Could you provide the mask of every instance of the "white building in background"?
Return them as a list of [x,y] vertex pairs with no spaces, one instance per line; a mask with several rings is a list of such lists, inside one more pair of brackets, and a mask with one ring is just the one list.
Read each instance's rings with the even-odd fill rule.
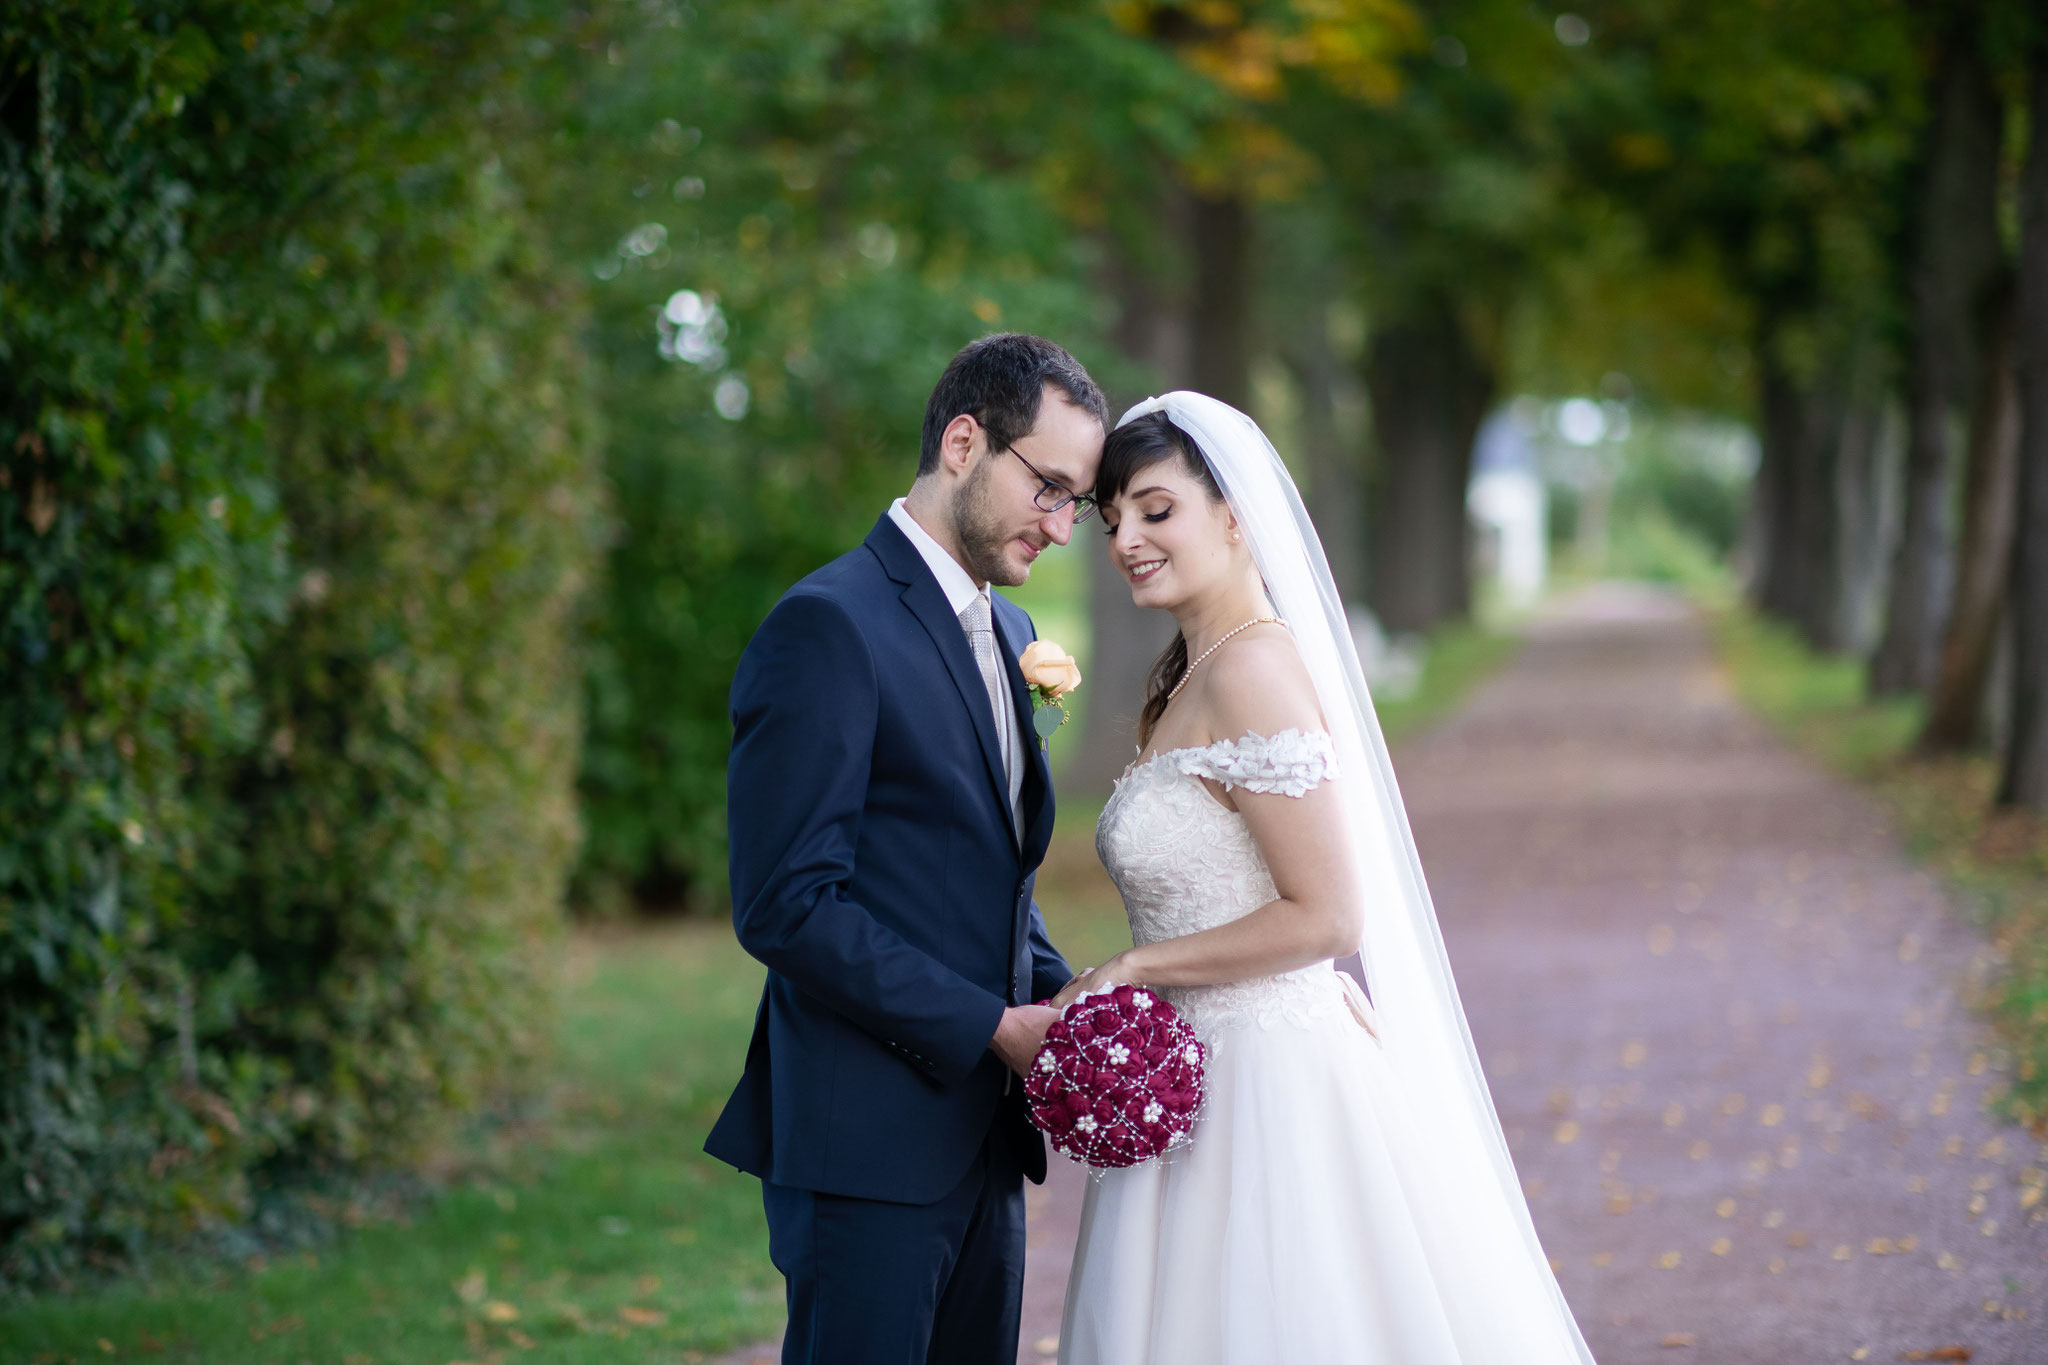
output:
[[1473,471],[1467,494],[1467,508],[1475,528],[1475,579],[1496,583],[1503,603],[1516,607],[1531,605],[1541,596],[1547,577],[1547,503],[1544,485],[1538,469],[1532,420],[1521,403],[1498,408],[1481,426],[1475,442]]

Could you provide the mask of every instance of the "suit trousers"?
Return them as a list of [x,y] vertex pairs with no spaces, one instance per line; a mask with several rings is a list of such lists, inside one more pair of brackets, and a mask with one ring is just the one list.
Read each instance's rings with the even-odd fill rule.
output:
[[832,1195],[762,1182],[772,1260],[787,1282],[788,1326],[782,1353],[783,1365],[1014,1365],[1018,1354],[1025,1252],[1023,1177],[1009,1138],[993,1127],[961,1182],[932,1205],[907,1205]]

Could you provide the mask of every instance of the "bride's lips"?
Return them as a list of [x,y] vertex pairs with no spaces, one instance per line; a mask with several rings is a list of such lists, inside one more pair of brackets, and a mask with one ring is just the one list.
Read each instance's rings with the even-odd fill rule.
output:
[[1166,561],[1162,559],[1141,561],[1131,564],[1127,570],[1127,576],[1133,584],[1146,582],[1163,567]]

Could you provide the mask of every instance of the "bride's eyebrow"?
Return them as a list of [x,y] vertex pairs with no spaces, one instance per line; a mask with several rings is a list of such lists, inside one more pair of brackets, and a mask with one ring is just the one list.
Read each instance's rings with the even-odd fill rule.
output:
[[1171,490],[1163,486],[1154,485],[1144,489],[1122,495],[1134,499],[1144,497],[1154,493],[1170,494]]

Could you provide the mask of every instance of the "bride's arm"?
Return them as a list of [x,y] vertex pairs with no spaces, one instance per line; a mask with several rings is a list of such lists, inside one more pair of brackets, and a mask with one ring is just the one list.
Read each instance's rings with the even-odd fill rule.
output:
[[[1203,931],[1132,948],[1071,982],[1054,1003],[1063,1005],[1077,994],[1116,982],[1162,986],[1206,985],[1280,973],[1357,952],[1363,922],[1358,879],[1338,784],[1349,776],[1341,773],[1299,796],[1254,792],[1239,785],[1223,795],[1219,783],[1203,781],[1241,813],[1273,877],[1278,897],[1239,919]],[[1271,736],[1291,728],[1313,733],[1324,728],[1309,679],[1289,639],[1277,636],[1248,639],[1217,654],[1204,701],[1210,734]]]

